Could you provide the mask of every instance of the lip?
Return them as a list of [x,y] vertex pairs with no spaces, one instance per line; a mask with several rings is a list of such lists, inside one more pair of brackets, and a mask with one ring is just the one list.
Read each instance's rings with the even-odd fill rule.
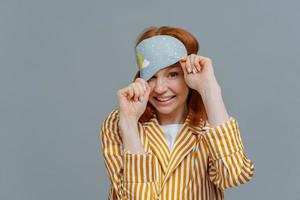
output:
[[154,98],[157,105],[162,106],[166,106],[172,103],[176,97],[177,96],[173,96],[170,100],[163,102],[159,102],[161,101],[156,100],[156,98]]

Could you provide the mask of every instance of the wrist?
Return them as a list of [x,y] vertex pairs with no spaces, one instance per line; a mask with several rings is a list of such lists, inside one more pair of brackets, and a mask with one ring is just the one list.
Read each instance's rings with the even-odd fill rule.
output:
[[134,121],[128,121],[130,120],[121,121],[120,119],[119,124],[119,126],[122,133],[124,132],[128,132],[126,133],[132,135],[138,127],[138,123]]
[[122,133],[125,132],[130,132],[128,133],[127,134],[135,132],[138,126],[138,121],[135,117],[131,117],[121,116],[120,114],[119,125],[120,129]]
[[137,124],[138,122],[138,118],[135,116],[127,115],[120,113],[119,117],[120,121],[120,123],[129,124]]
[[217,94],[221,92],[221,88],[217,82],[218,81],[208,81],[198,89],[197,88],[198,93],[203,97],[210,95],[212,95]]
[[139,137],[138,120],[134,117],[122,117],[120,116],[119,126],[120,130],[120,134],[122,139],[123,145],[124,150],[133,153],[143,153],[145,152],[141,143],[141,141]]

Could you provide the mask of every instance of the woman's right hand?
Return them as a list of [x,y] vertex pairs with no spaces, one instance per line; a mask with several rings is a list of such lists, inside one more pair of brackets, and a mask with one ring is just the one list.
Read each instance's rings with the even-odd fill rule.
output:
[[119,106],[120,116],[135,120],[136,120],[137,123],[139,119],[144,112],[148,101],[151,90],[151,88],[148,83],[144,79],[140,78],[137,78],[134,82],[130,84],[126,87],[119,90],[117,94],[119,102]]

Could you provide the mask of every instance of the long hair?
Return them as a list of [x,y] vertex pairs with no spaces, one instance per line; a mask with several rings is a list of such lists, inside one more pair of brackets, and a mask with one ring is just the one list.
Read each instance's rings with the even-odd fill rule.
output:
[[[174,37],[180,40],[185,46],[187,50],[188,55],[193,54],[197,54],[200,45],[195,37],[188,31],[178,27],[164,26],[159,27],[149,27],[144,30],[138,37],[135,44],[135,48],[142,40],[158,35],[169,35]],[[190,88],[187,99],[187,103],[190,113],[191,111],[191,116],[190,123],[193,125],[198,125],[201,120],[207,121],[207,114],[200,94],[195,90]],[[139,120],[141,122],[145,122],[149,120],[153,115],[156,111],[154,107],[148,102],[145,110]],[[139,70],[134,77],[133,82],[134,82],[136,78],[140,77]]]

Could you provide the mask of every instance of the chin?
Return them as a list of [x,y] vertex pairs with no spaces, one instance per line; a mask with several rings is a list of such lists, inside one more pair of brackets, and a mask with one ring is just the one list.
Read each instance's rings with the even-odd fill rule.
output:
[[167,109],[156,109],[157,112],[161,114],[171,114],[173,110]]
[[156,106],[155,108],[158,113],[163,114],[170,114],[174,113],[175,109],[174,106],[166,107],[162,107]]

